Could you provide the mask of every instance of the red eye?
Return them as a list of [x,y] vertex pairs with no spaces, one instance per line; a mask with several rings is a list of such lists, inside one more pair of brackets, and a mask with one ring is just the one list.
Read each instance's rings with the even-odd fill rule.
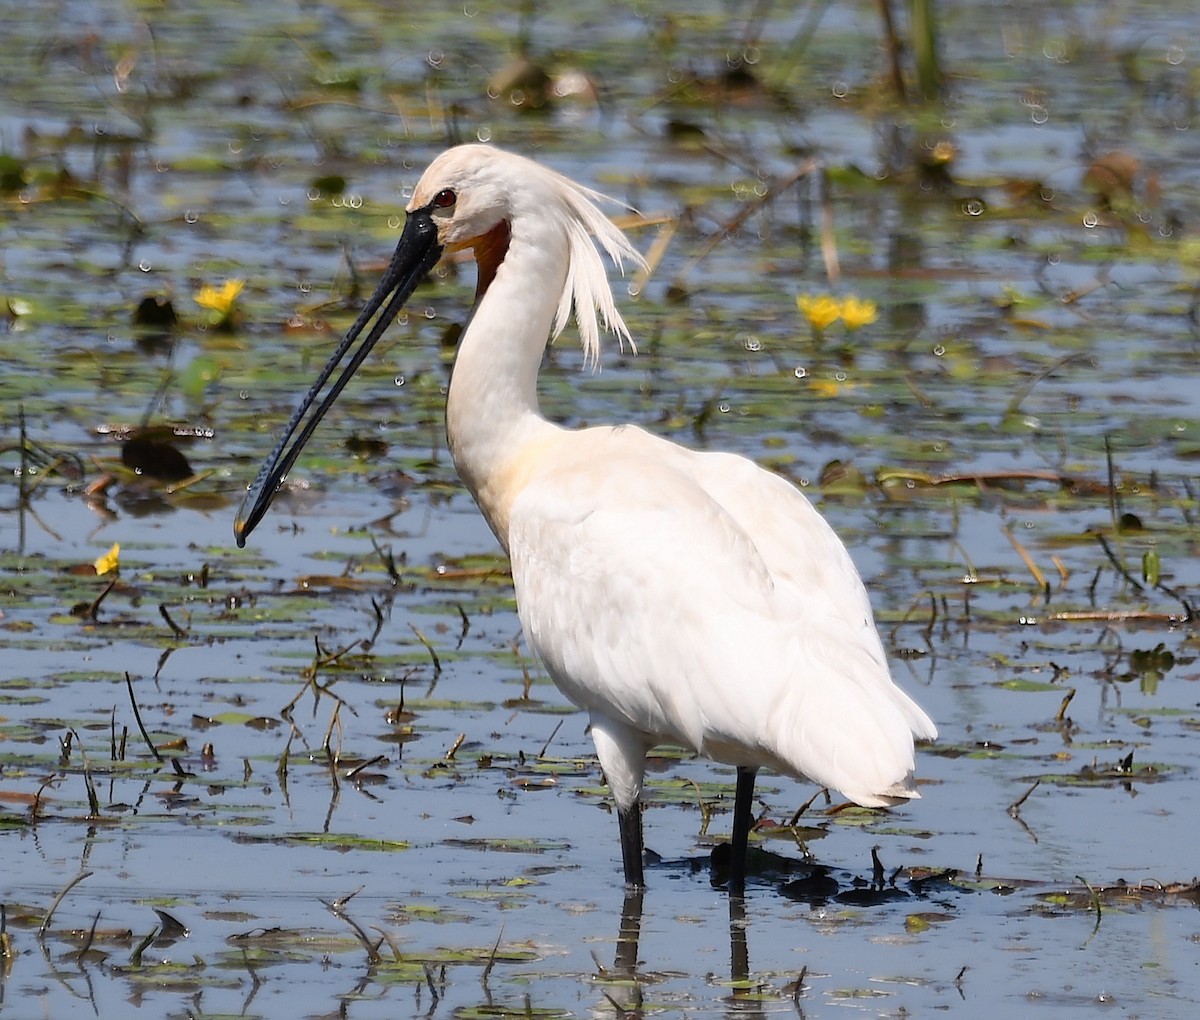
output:
[[456,202],[456,195],[454,191],[450,189],[443,189],[437,193],[432,203],[434,207],[446,209],[454,206]]

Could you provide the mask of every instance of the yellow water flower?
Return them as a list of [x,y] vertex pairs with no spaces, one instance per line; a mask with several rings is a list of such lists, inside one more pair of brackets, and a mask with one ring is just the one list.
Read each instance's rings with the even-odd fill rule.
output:
[[831,379],[816,379],[811,382],[809,388],[811,393],[816,396],[826,398],[831,398],[837,396],[841,389],[839,382]]
[[244,281],[236,279],[229,279],[219,288],[209,284],[203,284],[194,299],[198,305],[227,316],[232,310],[245,285]]
[[212,312],[212,323],[217,329],[231,330],[237,322],[238,316],[237,301],[245,286],[245,281],[237,279],[229,279],[219,287],[208,284],[202,285],[194,298],[196,304]]
[[119,572],[119,544],[114,544],[108,552],[94,561],[94,568],[97,575],[101,575],[111,572]]
[[841,303],[841,315],[847,330],[854,330],[874,322],[877,318],[877,307],[874,301],[866,300],[861,300],[854,296],[849,296]]
[[841,304],[830,294],[816,296],[810,295],[803,295],[797,298],[797,306],[814,330],[821,331],[836,322],[842,314]]

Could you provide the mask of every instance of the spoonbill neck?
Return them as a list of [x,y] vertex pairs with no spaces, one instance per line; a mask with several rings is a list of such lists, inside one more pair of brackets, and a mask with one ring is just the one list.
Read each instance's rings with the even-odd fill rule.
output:
[[470,490],[503,547],[508,548],[508,511],[535,461],[535,451],[562,430],[541,417],[537,396],[537,376],[567,277],[568,249],[562,235],[519,220],[511,224],[511,239],[497,267],[480,266],[482,289],[460,342],[453,369],[446,410],[448,444],[459,475]]

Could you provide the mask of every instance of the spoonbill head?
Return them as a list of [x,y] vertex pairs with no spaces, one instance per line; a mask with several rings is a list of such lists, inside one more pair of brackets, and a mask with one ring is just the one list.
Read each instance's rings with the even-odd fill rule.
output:
[[571,430],[547,421],[538,409],[536,382],[544,348],[574,314],[587,360],[598,358],[602,330],[629,340],[596,244],[618,265],[643,260],[597,205],[602,196],[531,160],[487,146],[467,145],[443,152],[424,172],[412,194],[406,224],[384,278],[302,402],[245,497],[234,528],[243,546],[320,420],[424,276],[446,251],[471,250],[479,267],[475,304],[458,350],[447,400],[447,437],[456,468],[510,559],[520,618],[528,642],[564,694],[587,712],[599,760],[616,804],[626,884],[644,885],[641,795],[646,753],[657,744],[670,741],[737,768],[729,891],[742,894],[756,772],[762,766],[839,791],[862,806],[894,805],[919,796],[914,775],[914,738],[935,738],[934,722],[892,681],[864,587],[843,543],[797,488],[738,455],[693,451],[629,425]]

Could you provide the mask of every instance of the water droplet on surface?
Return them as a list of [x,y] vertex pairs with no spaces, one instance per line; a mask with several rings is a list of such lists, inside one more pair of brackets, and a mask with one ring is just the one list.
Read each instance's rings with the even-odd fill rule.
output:
[[492,138],[492,131],[490,127],[482,126],[477,131],[476,136],[478,141],[485,143],[490,142]]
[[190,209],[185,211],[184,218],[186,223],[193,224],[199,221],[199,214],[195,211]]
[[797,366],[794,371],[794,376],[798,379],[804,379],[807,375],[807,369],[802,366]]
[[1098,217],[1096,213],[1092,211],[1088,211],[1083,217],[1082,221],[1085,228],[1091,229],[1096,227],[1098,223]]
[[404,375],[400,374],[395,377],[394,383],[396,387],[401,387],[405,385],[406,380]]
[[139,264],[138,269],[144,273],[150,272],[152,267],[150,262],[146,260],[142,260]]

